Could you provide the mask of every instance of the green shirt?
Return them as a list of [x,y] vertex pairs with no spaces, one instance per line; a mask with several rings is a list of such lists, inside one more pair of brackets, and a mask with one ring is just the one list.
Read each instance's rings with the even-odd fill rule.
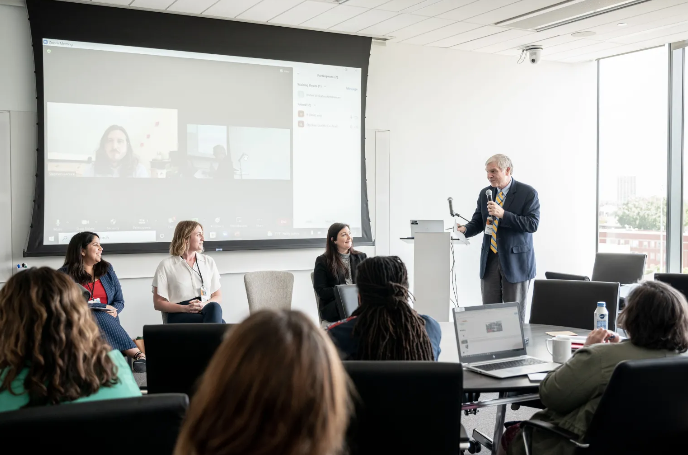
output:
[[[90,396],[78,398],[74,403],[102,400],[134,397],[141,396],[141,392],[125,359],[121,353],[113,350],[109,354],[115,365],[118,371],[116,384],[110,387],[102,387],[96,392]],[[23,386],[26,376],[29,372],[29,368],[25,368],[17,375],[10,388],[19,395],[13,395],[7,390],[0,391],[0,412],[17,410],[24,406],[29,402],[29,398],[28,394],[24,392]],[[0,382],[5,376],[6,372],[0,372]]]

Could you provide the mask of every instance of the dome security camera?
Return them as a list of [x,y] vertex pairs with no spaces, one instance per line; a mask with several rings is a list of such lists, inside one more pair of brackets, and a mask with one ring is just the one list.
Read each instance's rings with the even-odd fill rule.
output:
[[542,46],[528,46],[523,49],[523,52],[527,54],[528,59],[531,64],[536,64],[540,61],[543,48]]

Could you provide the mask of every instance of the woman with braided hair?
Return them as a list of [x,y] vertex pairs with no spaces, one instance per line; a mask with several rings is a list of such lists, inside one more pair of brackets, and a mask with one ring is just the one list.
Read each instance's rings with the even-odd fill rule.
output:
[[359,292],[359,307],[350,318],[328,327],[328,332],[340,351],[342,358],[346,360],[437,360],[440,353],[441,330],[439,324],[429,316],[420,315],[410,307],[411,294],[408,289],[408,277],[407,270],[401,259],[395,256],[379,256],[364,260],[357,268],[357,284]]

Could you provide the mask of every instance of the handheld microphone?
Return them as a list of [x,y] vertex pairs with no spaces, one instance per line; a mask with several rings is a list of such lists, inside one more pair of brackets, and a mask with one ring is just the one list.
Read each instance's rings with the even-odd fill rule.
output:
[[492,202],[492,191],[490,187],[489,189],[487,189],[485,193],[487,197],[488,201],[488,202]]
[[452,204],[453,198],[451,197],[449,197],[448,200],[450,216],[454,216],[454,213]]

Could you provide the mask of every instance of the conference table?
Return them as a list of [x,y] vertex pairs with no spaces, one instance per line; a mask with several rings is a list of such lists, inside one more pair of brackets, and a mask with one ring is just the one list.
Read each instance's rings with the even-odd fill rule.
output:
[[[479,437],[478,441],[495,455],[497,453],[497,449],[503,433],[507,405],[535,400],[539,399],[539,383],[530,382],[527,376],[521,376],[505,379],[497,379],[468,370],[464,370],[463,377],[463,391],[471,393],[498,393],[498,399],[487,400],[464,404],[461,409],[469,411],[492,406],[497,406],[496,420],[492,440]],[[550,325],[532,324],[524,324],[524,335],[528,342],[526,348],[528,355],[549,361],[552,357],[547,350],[546,339],[551,338],[546,332],[570,331],[580,336],[587,336],[590,330]],[[458,349],[456,341],[456,334],[453,322],[440,322],[442,333],[442,339],[440,345],[441,351],[439,362],[459,362]]]

